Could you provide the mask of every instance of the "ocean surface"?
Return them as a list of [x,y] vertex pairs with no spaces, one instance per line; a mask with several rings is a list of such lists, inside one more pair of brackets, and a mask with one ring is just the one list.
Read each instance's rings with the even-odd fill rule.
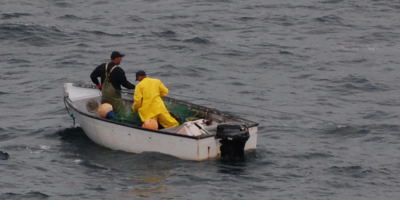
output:
[[[400,199],[400,16],[400,0],[195,0],[1,0],[0,12],[0,152],[0,199],[10,200],[17,199],[186,199],[322,200],[396,200]],[[134,82],[134,73],[140,69],[146,70],[150,76],[161,79],[170,90],[170,96],[218,109],[260,123],[257,151],[247,152],[245,162],[227,163],[216,160],[193,162],[155,153],[134,154],[106,149],[91,142],[79,127],[75,127],[63,104],[63,83],[78,82],[90,83],[89,75],[96,66],[106,61],[114,49],[126,54],[121,65],[130,81]]]

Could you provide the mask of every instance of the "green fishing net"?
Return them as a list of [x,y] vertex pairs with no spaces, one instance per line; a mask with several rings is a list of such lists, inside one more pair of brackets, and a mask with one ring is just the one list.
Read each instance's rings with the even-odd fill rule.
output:
[[184,105],[171,102],[165,102],[165,104],[167,108],[173,117],[181,124],[185,122],[195,120],[201,117],[201,115],[200,111],[197,110],[189,107],[189,106]]
[[[165,104],[168,110],[173,117],[181,124],[185,122],[195,120],[201,118],[202,115],[201,112],[188,106],[172,102],[165,102]],[[120,112],[114,116],[113,120],[120,122],[137,125],[138,126],[142,126],[142,122],[138,114],[138,112],[133,112],[130,107],[126,106],[127,107],[123,110],[125,111]]]

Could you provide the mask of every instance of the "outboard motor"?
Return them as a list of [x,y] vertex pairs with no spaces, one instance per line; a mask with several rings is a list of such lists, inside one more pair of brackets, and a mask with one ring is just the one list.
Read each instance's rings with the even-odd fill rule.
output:
[[247,128],[242,125],[238,124],[221,124],[217,126],[217,131],[216,138],[221,140],[220,141],[221,145],[220,149],[221,153],[221,159],[225,161],[243,161],[244,159],[244,149],[246,142],[249,138],[249,133]]

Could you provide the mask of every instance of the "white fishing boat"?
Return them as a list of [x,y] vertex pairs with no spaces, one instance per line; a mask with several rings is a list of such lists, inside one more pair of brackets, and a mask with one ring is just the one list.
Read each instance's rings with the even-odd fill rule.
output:
[[[173,128],[154,130],[146,129],[137,124],[132,121],[126,120],[118,120],[102,118],[88,108],[87,103],[94,100],[100,103],[101,97],[101,92],[93,86],[81,84],[64,83],[64,101],[67,110],[76,123],[82,128],[85,133],[91,140],[100,145],[111,149],[134,153],[149,152],[157,152],[177,157],[182,159],[199,161],[213,158],[232,159],[243,159],[244,151],[256,149],[257,141],[257,123],[227,114],[212,108],[197,105],[170,97],[162,97],[172,115],[180,121],[181,125]],[[132,105],[132,93],[128,91],[124,91],[122,96],[128,105]]]

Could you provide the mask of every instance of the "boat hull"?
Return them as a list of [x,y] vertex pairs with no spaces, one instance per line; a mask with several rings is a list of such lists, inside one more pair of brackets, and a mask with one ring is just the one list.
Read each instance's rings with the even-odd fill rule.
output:
[[[89,115],[76,109],[74,105],[73,99],[78,100],[83,99],[76,96],[70,97],[73,85],[66,85],[66,93],[70,95],[65,97],[66,105],[67,109],[88,137],[97,144],[111,149],[134,153],[151,152],[156,152],[169,155],[183,159],[199,161],[220,157],[220,141],[213,136],[201,137],[195,137],[176,134],[159,131],[154,131],[122,123],[118,123],[108,120]],[[256,149],[257,141],[257,126],[249,127],[249,132],[250,136],[245,145],[245,150]],[[93,90],[83,91],[81,89],[80,93],[84,92],[86,98],[98,95],[98,92],[93,92]]]

